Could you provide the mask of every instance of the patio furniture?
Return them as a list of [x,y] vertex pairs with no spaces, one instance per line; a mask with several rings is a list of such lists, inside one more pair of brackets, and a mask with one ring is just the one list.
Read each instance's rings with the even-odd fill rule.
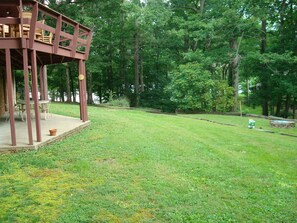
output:
[[0,24],[0,37],[5,37],[9,36],[9,32],[10,34],[9,30],[9,26],[4,24]]
[[[14,107],[14,114],[18,114],[16,115],[19,116],[22,120],[23,122],[23,116],[19,106],[17,105],[19,104],[15,104]],[[6,122],[8,122],[10,120],[9,109],[8,110],[9,107],[6,103],[5,107],[7,108],[5,113],[4,116],[6,116]]]
[[[44,120],[48,120],[47,119],[49,116],[49,105],[50,101],[48,100],[39,100],[38,103],[42,113],[44,114]],[[23,100],[21,100],[17,102],[18,110],[22,113],[21,115],[23,121],[24,113],[26,117],[26,111],[25,106],[26,102]],[[30,101],[30,105],[31,109],[30,112],[32,118],[32,111],[34,111],[34,101]]]
[[[22,36],[27,38],[29,37],[30,25],[28,24],[23,24],[23,34]],[[25,19],[31,19],[32,17],[32,12],[28,12],[24,11],[22,13],[22,18]]]
[[[37,28],[36,27],[35,36],[36,39],[46,43],[52,44],[52,41],[53,35],[50,31],[48,35],[46,35],[45,31],[43,29]],[[44,24],[45,20],[40,20],[42,21],[36,21],[43,24]]]
[[[47,43],[52,44],[52,41],[53,35],[50,31],[47,35],[44,30],[40,28],[36,28],[35,33],[35,39]],[[29,38],[30,25],[28,24],[23,24],[23,37]],[[23,12],[22,13],[22,17],[26,19],[31,19],[32,17],[32,12],[25,11]],[[44,18],[43,20],[36,21],[39,23],[40,23],[44,24],[45,22]]]

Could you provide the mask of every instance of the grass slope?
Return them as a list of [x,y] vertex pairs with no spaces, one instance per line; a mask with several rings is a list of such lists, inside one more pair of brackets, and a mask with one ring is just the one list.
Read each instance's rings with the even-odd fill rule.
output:
[[[295,138],[255,131],[240,127],[225,126],[185,117],[153,114],[135,110],[123,110],[89,107],[89,115],[92,123],[90,128],[61,142],[44,148],[38,151],[0,156],[0,222],[292,222],[296,220],[297,151]],[[78,107],[74,105],[53,104],[52,108],[56,113],[77,116]],[[230,117],[223,117],[227,122]]]
[[258,130],[265,130],[280,134],[286,134],[290,135],[295,136],[297,137],[297,128],[288,128],[290,129],[283,128],[279,128],[271,127],[270,125],[270,121],[267,119],[251,117],[247,117],[243,116],[244,117],[236,116],[226,116],[222,115],[202,114],[195,114],[191,115],[179,115],[179,116],[188,118],[199,119],[203,119],[213,121],[219,123],[229,124],[246,129],[248,125],[249,119],[252,119],[256,121],[256,126],[254,127]]

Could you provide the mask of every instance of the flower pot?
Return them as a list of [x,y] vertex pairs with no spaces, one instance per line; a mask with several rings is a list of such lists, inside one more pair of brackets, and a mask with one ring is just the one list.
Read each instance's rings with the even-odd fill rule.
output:
[[55,136],[57,132],[57,129],[50,129],[49,132],[50,132],[50,136]]

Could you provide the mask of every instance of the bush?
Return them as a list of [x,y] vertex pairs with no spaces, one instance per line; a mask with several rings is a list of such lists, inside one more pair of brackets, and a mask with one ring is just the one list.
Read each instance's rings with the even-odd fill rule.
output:
[[161,109],[162,110],[160,111],[174,113],[177,108],[177,107],[176,103],[171,101],[170,98],[170,96],[162,90],[160,89],[154,89],[149,91],[143,92],[140,95],[140,106],[144,107],[148,107],[157,109]]
[[108,94],[106,98],[107,98],[107,101],[108,99],[107,105],[111,106],[124,107],[130,107],[130,103],[128,98],[123,96],[121,97],[116,97],[118,96],[111,91],[108,91],[107,94]]
[[121,97],[117,99],[113,99],[108,102],[107,105],[111,106],[124,107],[130,107],[130,105],[129,100],[125,97]]
[[213,111],[222,112],[226,112],[231,110],[234,104],[233,93],[233,88],[228,86],[227,82],[223,80],[216,80],[211,77],[211,73],[207,70],[200,64],[196,63],[186,63],[188,64],[181,65],[173,72],[170,75],[171,81],[169,85],[167,86],[167,90],[171,95],[170,99],[177,104],[178,109],[185,111],[191,111],[208,112]]
[[124,107],[130,107],[130,105],[129,100],[125,97],[120,97],[122,98],[115,99],[108,102],[107,104],[111,106]]

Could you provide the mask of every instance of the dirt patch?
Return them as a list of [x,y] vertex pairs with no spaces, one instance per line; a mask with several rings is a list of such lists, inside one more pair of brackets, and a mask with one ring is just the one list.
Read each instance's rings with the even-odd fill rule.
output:
[[100,164],[115,164],[116,163],[116,159],[114,158],[105,158],[101,159],[103,158],[99,158],[95,160],[95,163]]

